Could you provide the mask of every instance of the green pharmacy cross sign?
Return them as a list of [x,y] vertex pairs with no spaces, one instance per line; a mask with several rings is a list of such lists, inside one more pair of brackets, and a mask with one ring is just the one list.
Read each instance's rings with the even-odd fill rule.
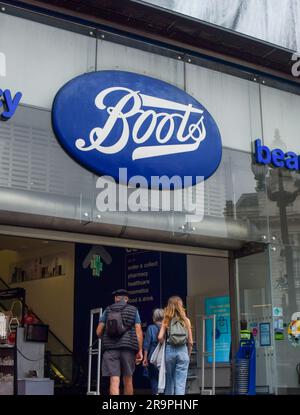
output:
[[100,277],[103,270],[103,264],[101,258],[101,256],[97,255],[93,255],[90,263],[90,267],[92,270],[92,275],[98,277]]

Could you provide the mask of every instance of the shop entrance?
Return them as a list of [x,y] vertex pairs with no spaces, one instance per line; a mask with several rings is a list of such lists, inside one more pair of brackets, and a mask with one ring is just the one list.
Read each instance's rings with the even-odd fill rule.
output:
[[[110,246],[107,240],[94,237],[92,243],[71,241],[72,236],[70,233],[68,242],[59,242],[52,239],[45,239],[4,236],[0,236],[0,276],[5,283],[14,287],[20,285],[28,292],[27,301],[42,318],[45,323],[50,323],[54,334],[58,333],[63,342],[58,344],[54,336],[49,337],[57,355],[69,355],[69,358],[56,357],[57,363],[65,365],[70,377],[79,372],[71,355],[76,355],[81,362],[80,370],[86,368],[88,359],[89,323],[90,309],[100,307],[104,308],[112,302],[111,293],[114,289],[125,287],[131,291],[133,303],[139,307],[144,329],[151,323],[153,308],[164,307],[170,295],[180,295],[186,303],[187,311],[192,323],[196,354],[195,366],[191,367],[187,393],[199,393],[201,385],[201,320],[204,314],[217,314],[216,365],[216,393],[231,393],[234,379],[232,364],[237,348],[241,320],[246,320],[249,328],[255,335],[257,367],[256,378],[257,392],[266,393],[276,393],[276,379],[272,313],[272,303],[270,282],[269,251],[263,249],[251,255],[224,251],[191,248],[191,254],[187,246],[185,252],[169,252],[165,246],[163,250],[158,250],[156,245],[142,247],[137,242],[129,248],[125,248],[126,241],[122,241],[123,246],[118,246],[118,240],[113,240],[115,246]],[[206,357],[205,374],[205,387],[210,388],[212,384],[212,375],[211,360]],[[135,384],[137,391],[147,391],[147,383],[139,367]],[[207,330],[206,347],[211,345],[211,331]]]
[[270,273],[270,253],[268,246],[260,252],[247,256],[236,259],[236,300],[238,321],[245,321],[249,330],[253,333],[256,347],[256,393],[264,393],[271,394],[276,393],[277,382],[276,379],[277,374],[276,369],[275,341],[274,336],[274,323],[272,301],[272,291]]
[[[87,379],[87,372],[89,329],[89,313],[91,308],[100,307],[104,308],[112,302],[111,291],[124,286],[131,291],[133,303],[138,306],[144,328],[151,322],[153,308],[164,307],[170,295],[178,295],[182,297],[187,306],[187,311],[193,325],[195,349],[200,350],[200,338],[197,332],[197,314],[205,313],[205,299],[228,295],[228,260],[226,251],[217,251],[205,249],[196,249],[204,255],[195,255],[196,248],[187,248],[185,253],[157,250],[145,249],[136,242],[136,247],[126,248],[123,240],[123,247],[117,246],[117,241],[113,241],[116,246],[110,246],[105,240],[95,243],[98,238],[92,243],[82,243],[69,240],[62,239],[61,235],[57,234],[56,239],[48,238],[46,231],[41,239],[15,235],[0,235],[0,266],[1,289],[20,286],[26,290],[26,303],[43,323],[49,324],[50,329],[47,350],[51,355],[51,374],[56,380],[56,393],[64,393],[66,381],[82,388],[73,389],[73,393],[86,393],[84,383]],[[136,371],[135,387],[138,392],[150,392],[140,366]],[[200,392],[201,373],[197,369],[197,385],[189,383],[187,393]],[[231,387],[227,380],[220,385],[225,388]],[[217,387],[221,369],[217,366]],[[229,362],[226,367],[229,374]]]
[[[216,314],[216,353],[215,358],[216,364],[215,379],[216,393],[231,393],[231,329],[230,306],[229,273],[229,258],[187,255],[187,308],[188,314],[192,322],[195,342],[197,349],[197,364],[198,368],[197,375],[197,380],[192,378],[188,384],[190,393],[196,393],[197,387],[199,392],[199,383],[201,386],[202,372],[202,362],[201,358],[202,344],[202,332],[203,316]],[[204,378],[205,382],[204,387],[208,389],[212,389],[213,375],[212,357],[205,357]],[[207,321],[206,326],[206,333],[205,346],[207,351],[212,351],[212,326],[211,322]]]
[[[249,245],[238,251],[229,252],[228,258],[218,258],[203,256],[187,256],[187,305],[189,314],[194,320],[196,344],[200,345],[201,329],[201,315],[217,313],[216,354],[216,393],[231,393],[235,390],[236,372],[235,358],[239,343],[241,326],[246,327],[252,333],[255,343],[255,356],[256,360],[255,371],[255,388],[257,394],[278,394],[278,385],[276,365],[276,342],[275,333],[279,331],[280,322],[283,322],[282,318],[274,315],[272,292],[271,265],[270,259],[274,257],[274,253],[269,245],[255,243]],[[212,366],[206,358],[205,373],[205,387],[210,388],[212,384]],[[201,377],[202,368],[198,361],[199,373]],[[230,306],[230,318],[226,316]],[[282,325],[280,333],[284,331]],[[209,339],[205,342],[209,344]]]
[[[164,308],[170,296],[177,295],[181,297],[186,305],[188,315],[192,322],[194,342],[194,352],[190,366],[186,393],[200,393],[201,383],[201,361],[202,339],[201,322],[204,315],[217,314],[217,331],[218,337],[216,343],[216,389],[217,393],[230,393],[231,389],[231,332],[229,274],[229,260],[227,252],[222,251],[218,252],[211,251],[205,255],[196,255],[149,250],[82,244],[76,244],[75,253],[76,262],[75,267],[76,271],[75,280],[74,349],[83,356],[87,348],[85,342],[88,337],[88,320],[90,310],[99,307],[106,308],[112,301],[111,291],[124,286],[130,293],[130,302],[137,306],[142,320],[143,330],[152,322],[152,313],[155,308]],[[149,393],[149,382],[145,379],[142,367],[137,367],[135,373],[135,386],[137,393]],[[211,359],[207,358],[205,366],[205,387],[210,388],[212,379]],[[212,329],[207,330],[206,346],[211,348],[212,338]],[[107,392],[107,379],[101,379],[102,391]],[[87,263],[93,256],[93,276]]]

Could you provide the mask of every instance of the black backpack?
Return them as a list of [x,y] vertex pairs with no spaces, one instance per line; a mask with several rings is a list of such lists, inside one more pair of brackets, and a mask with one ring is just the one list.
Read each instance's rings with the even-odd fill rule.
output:
[[107,309],[108,315],[106,321],[105,331],[109,337],[116,338],[120,337],[130,328],[124,324],[122,317],[122,312],[127,305],[127,304],[118,311],[113,310],[108,307]]

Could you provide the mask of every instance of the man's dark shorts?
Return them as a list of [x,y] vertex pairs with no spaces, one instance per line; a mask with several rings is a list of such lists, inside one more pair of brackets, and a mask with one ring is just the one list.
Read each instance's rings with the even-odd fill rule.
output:
[[102,376],[132,376],[134,372],[135,368],[136,352],[129,350],[107,350],[103,353],[102,364]]

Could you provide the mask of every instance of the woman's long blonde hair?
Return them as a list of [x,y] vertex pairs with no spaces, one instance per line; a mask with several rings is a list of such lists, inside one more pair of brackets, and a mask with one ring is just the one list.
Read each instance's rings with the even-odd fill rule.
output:
[[183,305],[182,299],[178,296],[173,296],[169,298],[167,306],[164,310],[164,318],[163,322],[166,327],[169,327],[171,321],[174,317],[178,320],[179,320],[186,328],[188,324],[187,322],[187,318],[185,309]]

